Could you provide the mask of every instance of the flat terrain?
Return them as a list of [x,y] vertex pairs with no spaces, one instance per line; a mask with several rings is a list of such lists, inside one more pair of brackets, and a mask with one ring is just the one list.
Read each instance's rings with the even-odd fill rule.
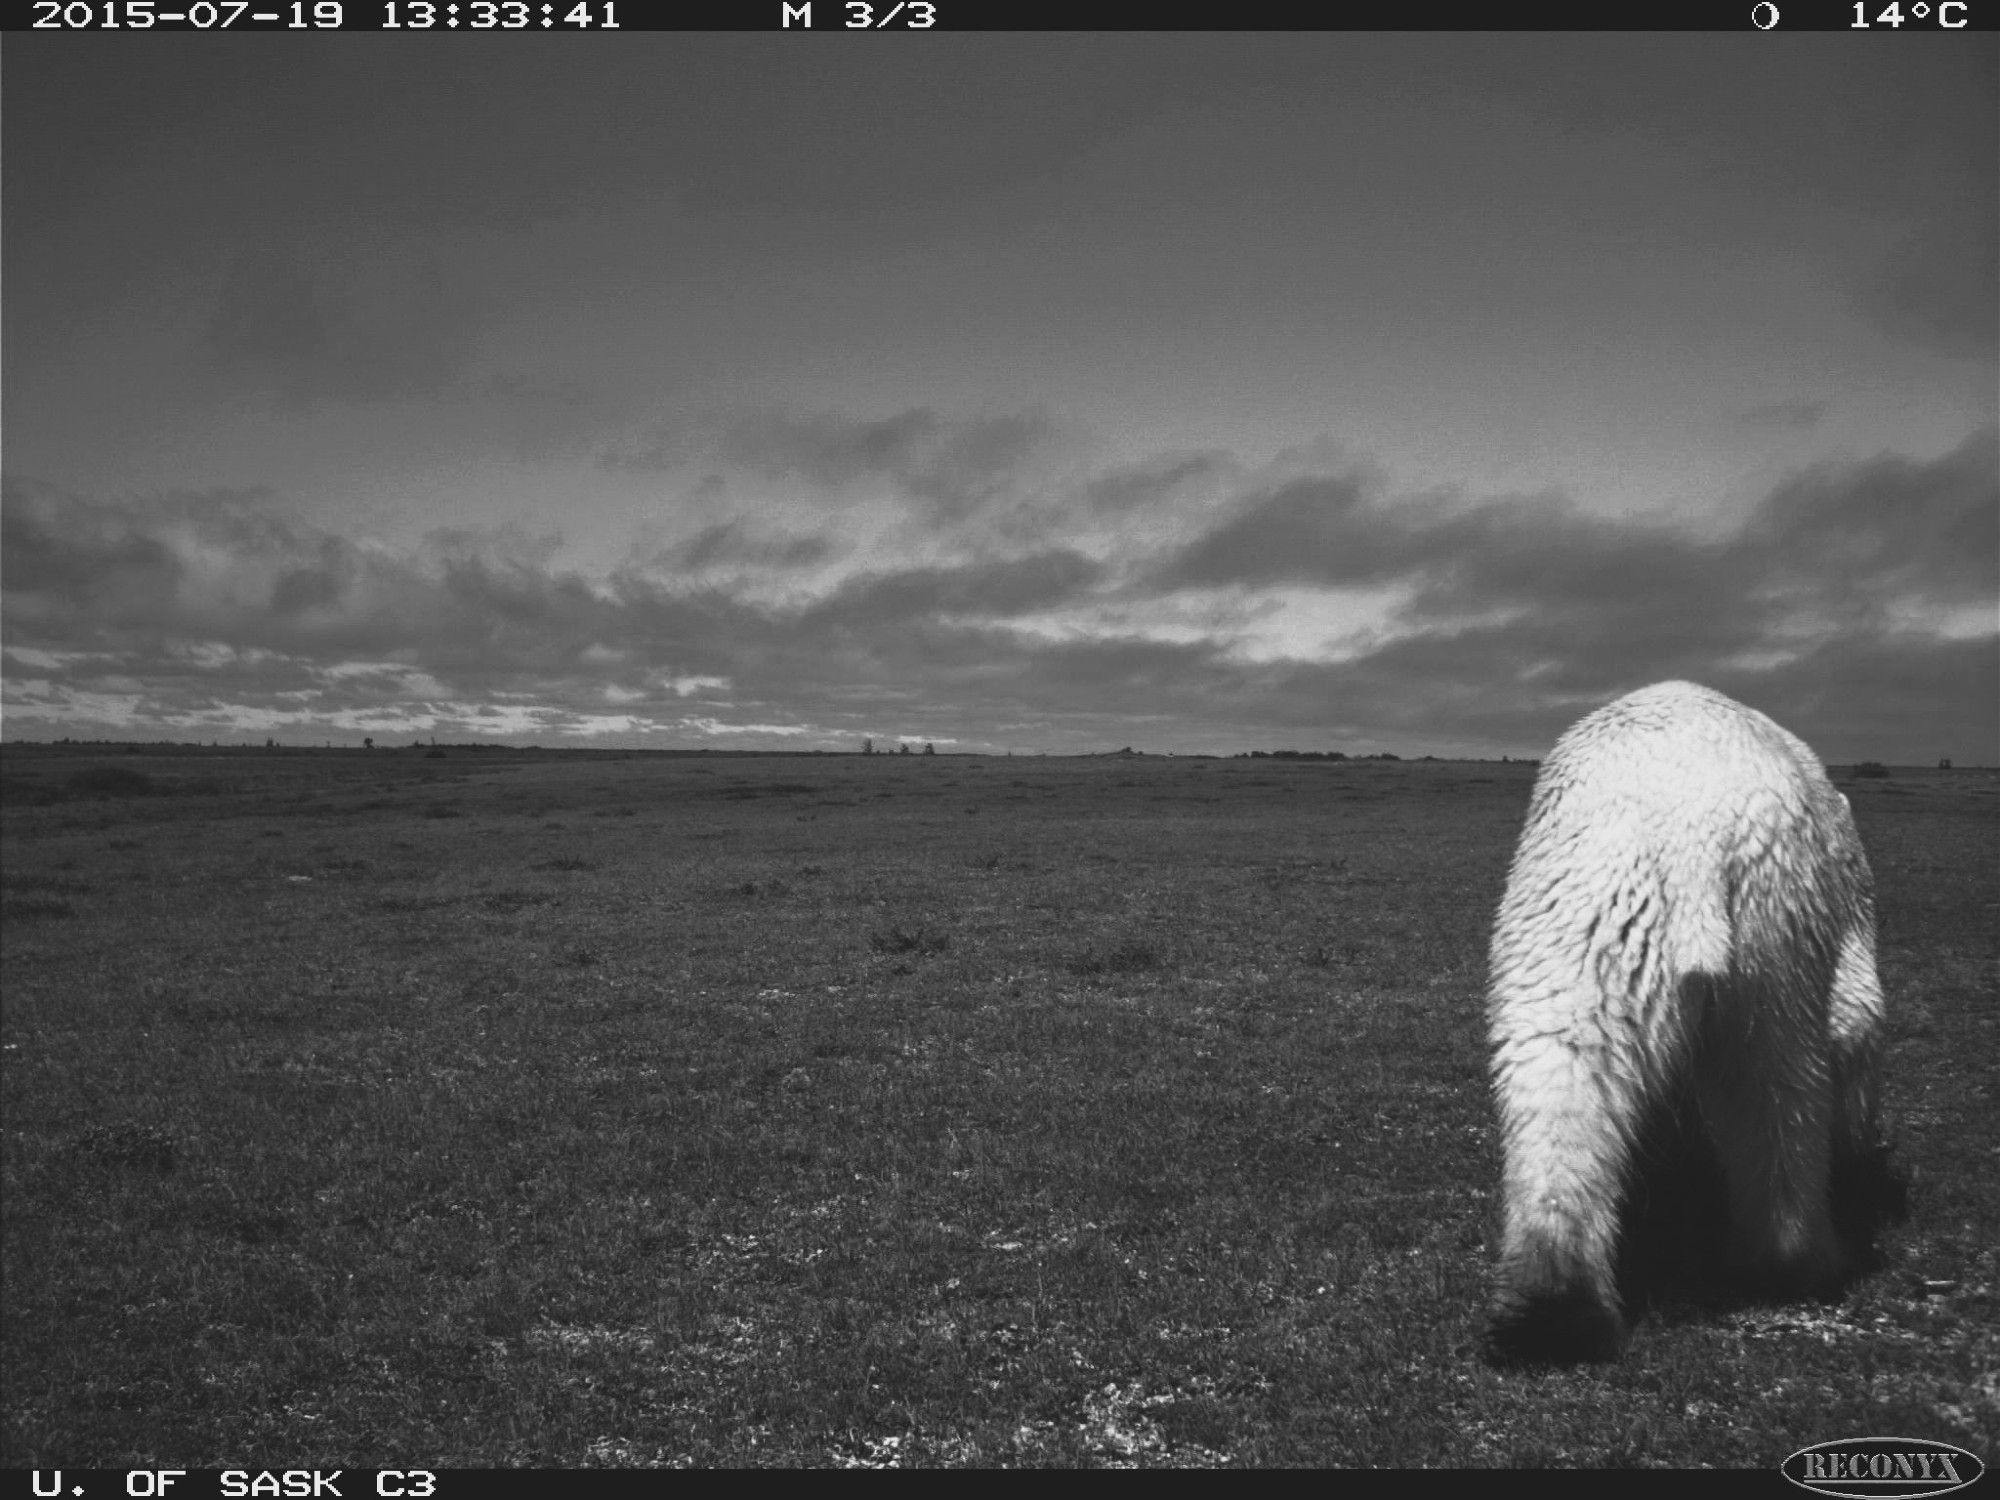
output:
[[1658,1303],[1613,1367],[1497,1373],[1478,1357],[1498,1174],[1480,1014],[1486,936],[1533,775],[1527,765],[1174,759],[147,751],[9,746],[0,752],[0,1160],[5,1465],[1004,1464],[1774,1465],[1804,1443],[1875,1433],[1941,1438],[2000,1457],[2000,779],[1984,771],[1844,775],[1877,876],[1890,1029],[1887,1121],[1914,1180],[1912,1220],[1885,1241],[1890,1263],[1834,1307]]

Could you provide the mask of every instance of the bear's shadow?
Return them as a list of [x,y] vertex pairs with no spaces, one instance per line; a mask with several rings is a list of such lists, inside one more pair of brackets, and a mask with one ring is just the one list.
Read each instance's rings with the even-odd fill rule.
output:
[[[1724,1259],[1730,1223],[1720,1160],[1690,1107],[1683,1106],[1657,1114],[1640,1136],[1628,1171],[1621,1214],[1617,1280],[1620,1298],[1631,1322],[1648,1316],[1672,1323],[1709,1317],[1718,1312],[1809,1297],[1834,1297],[1838,1291],[1765,1278],[1753,1280],[1732,1271]],[[1886,1144],[1865,1153],[1836,1153],[1830,1176],[1830,1208],[1847,1262],[1842,1287],[1888,1263],[1876,1239],[1881,1230],[1908,1217],[1908,1186],[1891,1165]]]

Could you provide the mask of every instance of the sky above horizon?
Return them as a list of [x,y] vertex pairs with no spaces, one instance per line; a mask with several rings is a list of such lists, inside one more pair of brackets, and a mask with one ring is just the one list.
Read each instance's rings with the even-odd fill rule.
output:
[[2000,763],[2000,53],[1991,34],[1869,35],[437,35],[9,35],[0,51],[6,454],[0,509],[0,732],[10,739],[504,740],[515,744],[800,749],[927,741],[946,751],[1341,749],[1351,754],[1538,755],[1584,710],[1663,677],[1701,680],[1771,713],[1832,761]]

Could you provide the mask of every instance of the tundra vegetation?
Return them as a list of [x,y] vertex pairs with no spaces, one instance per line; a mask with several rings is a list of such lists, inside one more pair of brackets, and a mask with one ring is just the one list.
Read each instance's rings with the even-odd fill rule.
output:
[[1992,1458],[2000,1419],[2000,1110],[1995,1092],[2000,779],[1973,769],[1834,776],[1849,796],[1875,873],[1888,1028],[1883,1120],[1913,1178],[1911,1219],[1884,1240],[1888,1264],[1833,1304],[1746,1305],[1694,1283],[1641,1307],[1622,1362],[1555,1372],[1495,1371],[1480,1356],[1499,1171],[1482,1012],[1488,931],[1535,767],[1422,761],[909,756],[140,749],[0,748],[0,1465],[149,1465],[1775,1464],[1800,1445],[1872,1432],[1941,1438]]

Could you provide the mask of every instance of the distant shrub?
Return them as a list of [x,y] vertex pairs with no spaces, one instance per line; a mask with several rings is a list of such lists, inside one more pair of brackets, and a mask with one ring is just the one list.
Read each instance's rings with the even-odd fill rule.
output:
[[1880,779],[1889,777],[1890,771],[1882,762],[1868,761],[1855,764],[1852,773],[1856,778]]
[[426,751],[424,758],[431,759],[437,759],[446,758],[446,752],[440,748],[433,748]]
[[73,793],[115,796],[149,795],[158,790],[152,778],[143,772],[123,766],[87,767],[72,773],[67,782],[68,789]]

